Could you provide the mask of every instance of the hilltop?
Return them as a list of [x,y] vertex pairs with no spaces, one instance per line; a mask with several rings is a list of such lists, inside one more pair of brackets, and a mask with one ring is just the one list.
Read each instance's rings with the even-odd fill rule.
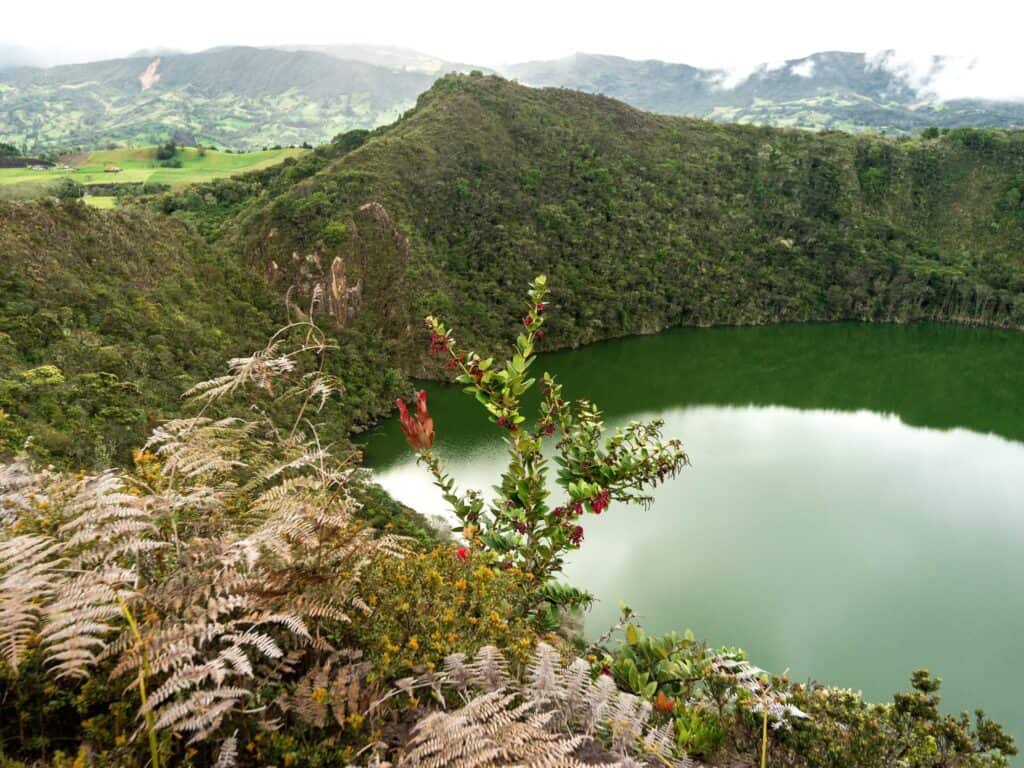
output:
[[355,215],[370,201],[382,206],[407,241],[417,309],[448,312],[486,341],[500,339],[517,309],[509,288],[542,271],[559,287],[546,345],[569,346],[632,333],[650,333],[670,326],[840,320],[895,321],[935,319],[1018,327],[1024,324],[1024,206],[1024,132],[961,130],[937,137],[905,140],[721,124],[646,114],[608,98],[557,89],[532,89],[495,77],[452,75],[439,80],[409,115],[352,150],[323,155],[320,169],[252,205],[228,227],[227,243],[256,269],[269,270],[280,288],[298,282],[311,291],[337,257],[344,264],[348,286],[373,277],[351,254],[359,241]]

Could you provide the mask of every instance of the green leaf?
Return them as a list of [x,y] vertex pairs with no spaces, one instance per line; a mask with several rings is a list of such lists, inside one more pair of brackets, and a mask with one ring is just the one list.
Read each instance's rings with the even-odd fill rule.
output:
[[637,628],[633,624],[628,624],[625,631],[626,640],[629,645],[636,645],[639,640],[639,633]]

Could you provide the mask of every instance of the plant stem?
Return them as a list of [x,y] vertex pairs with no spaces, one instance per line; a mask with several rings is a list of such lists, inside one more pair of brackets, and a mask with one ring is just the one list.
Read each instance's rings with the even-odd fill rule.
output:
[[767,742],[768,734],[767,730],[768,714],[768,707],[764,706],[763,710],[762,737],[761,760],[761,768],[766,768],[766,762]]
[[[118,599],[120,607],[128,623],[132,636],[140,650],[141,660],[141,667],[138,679],[138,685],[142,709],[145,709],[147,704],[147,695],[145,681],[149,673],[148,655],[145,650],[142,638],[135,618],[127,604],[119,594]],[[144,716],[147,730],[152,768],[160,768],[159,750],[155,726],[155,720],[153,712],[147,710]]]

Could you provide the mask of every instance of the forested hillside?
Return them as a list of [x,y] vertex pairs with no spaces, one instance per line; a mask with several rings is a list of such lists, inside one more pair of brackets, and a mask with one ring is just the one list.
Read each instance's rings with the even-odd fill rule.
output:
[[[154,198],[150,211],[102,216],[73,205],[9,206],[0,211],[5,288],[2,301],[5,360],[10,364],[0,395],[9,433],[50,433],[44,452],[73,462],[112,452],[122,457],[143,423],[159,417],[188,382],[212,374],[224,357],[245,352],[286,314],[285,301],[314,312],[339,340],[338,371],[345,374],[346,430],[369,422],[384,411],[401,382],[397,372],[434,375],[423,351],[420,318],[433,311],[454,318],[468,341],[493,349],[519,320],[515,287],[546,272],[555,290],[544,346],[551,349],[676,326],[846,320],[906,322],[922,318],[1020,328],[1024,320],[1024,133],[960,130],[925,138],[897,139],[725,125],[645,114],[610,99],[561,90],[535,90],[494,77],[444,77],[398,123],[371,133],[354,131],[296,161]],[[140,389],[130,408],[118,399],[126,386]]]
[[[189,227],[166,216],[137,211],[97,212],[70,200],[64,203],[0,204],[0,452],[17,448],[30,438],[31,453],[49,461],[76,466],[127,462],[148,428],[180,411],[180,394],[192,384],[221,370],[226,359],[254,351],[289,317],[284,295],[269,291],[261,276],[243,267],[230,253],[221,254],[207,246]],[[388,366],[385,347],[371,343],[374,337],[347,339],[339,329],[340,349],[330,356],[327,371],[345,376],[340,411],[325,429],[325,439],[342,439],[381,412],[399,386],[398,374]]]
[[415,111],[352,151],[328,150],[320,155],[321,168],[275,196],[254,199],[230,225],[225,246],[268,275],[281,290],[295,282],[308,293],[328,280],[328,268],[339,258],[348,286],[375,279],[382,255],[350,259],[360,242],[356,213],[370,201],[382,205],[408,242],[408,260],[417,277],[406,285],[413,305],[454,315],[486,344],[502,336],[517,311],[513,287],[544,271],[557,286],[547,345],[568,346],[674,326],[837,320],[904,321],[932,319],[1015,327],[1024,324],[1024,133],[964,129],[915,140],[724,125],[644,114],[613,100],[568,91],[529,89],[495,77],[447,76],[421,98]]
[[14,448],[31,435],[34,452],[48,459],[88,466],[94,461],[125,461],[144,430],[177,411],[180,392],[233,356],[259,344],[282,315],[266,288],[227,260],[216,258],[184,225],[169,218],[136,212],[102,214],[76,202],[0,205],[0,409],[0,442]]

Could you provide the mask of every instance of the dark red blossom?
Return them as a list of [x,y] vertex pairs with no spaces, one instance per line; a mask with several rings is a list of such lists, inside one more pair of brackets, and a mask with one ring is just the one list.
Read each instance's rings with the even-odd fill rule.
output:
[[570,540],[573,545],[579,547],[584,537],[584,530],[582,526],[577,525],[572,530],[570,534]]
[[545,334],[544,333],[543,329],[538,329],[535,333],[535,335],[536,339],[541,340],[543,339]]
[[434,332],[431,337],[431,342],[429,350],[430,355],[442,354],[448,351],[450,340],[445,336]]
[[591,508],[595,514],[599,514],[609,507],[610,499],[610,492],[607,490],[603,490],[594,497],[591,501]]
[[525,534],[528,529],[526,523],[522,522],[517,522],[513,525],[516,531],[521,534]]
[[549,423],[544,426],[544,431],[546,435],[550,436],[554,434],[555,428],[553,424]]
[[523,322],[525,326],[530,326],[533,322],[533,318],[528,315],[523,318]]
[[416,413],[411,415],[405,402],[400,398],[395,401],[400,413],[400,426],[404,434],[406,441],[414,451],[421,452],[428,450],[432,447],[434,440],[434,423],[428,412],[427,405],[427,393],[423,390],[419,390],[416,401]]
[[546,304],[542,303],[538,303],[536,306],[536,310],[538,313],[543,312],[546,308]]

